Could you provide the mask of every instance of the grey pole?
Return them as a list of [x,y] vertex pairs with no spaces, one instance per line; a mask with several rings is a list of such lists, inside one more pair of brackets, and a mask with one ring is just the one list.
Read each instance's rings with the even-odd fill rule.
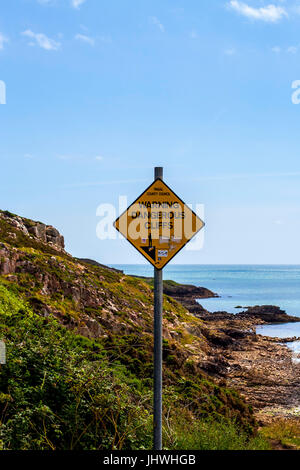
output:
[[[154,268],[154,450],[162,450],[162,324],[163,302],[163,271],[156,268]],[[163,167],[155,167],[155,179],[163,179]]]

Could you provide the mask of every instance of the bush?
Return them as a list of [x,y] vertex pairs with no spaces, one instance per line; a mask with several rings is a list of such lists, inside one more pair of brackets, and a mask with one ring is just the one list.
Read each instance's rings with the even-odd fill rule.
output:
[[76,336],[62,327],[53,319],[44,319],[36,315],[3,287],[0,285],[0,335],[5,337],[7,348],[7,364],[1,368],[0,378],[0,440],[3,449],[22,450],[54,450],[133,449],[151,445],[151,416],[143,404],[146,398],[131,390],[130,385],[126,383],[122,369],[109,364],[100,346]]
[[[0,449],[9,450],[107,450],[152,449],[152,381],[147,348],[151,338],[129,335],[102,343],[76,335],[62,326],[52,317],[44,318],[38,315],[12,291],[0,284],[0,337],[6,341],[7,363],[0,370]],[[266,442],[252,436],[251,417],[235,392],[222,389],[200,377],[197,383],[184,377],[174,377],[176,385],[166,385],[164,389],[164,404],[167,418],[164,423],[164,448],[180,449],[254,449],[266,448]],[[173,363],[173,357],[169,354],[168,361]]]

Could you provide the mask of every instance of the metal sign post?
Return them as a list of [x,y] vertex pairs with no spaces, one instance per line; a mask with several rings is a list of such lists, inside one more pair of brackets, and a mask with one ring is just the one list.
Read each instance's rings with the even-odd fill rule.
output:
[[[162,450],[162,324],[163,302],[163,269],[159,270],[154,266],[154,450]],[[159,179],[163,180],[163,167],[155,167],[155,180]]]
[[153,445],[155,450],[162,450],[162,324],[163,302],[163,269],[190,240],[204,227],[204,223],[172,190],[163,180],[163,167],[155,167],[154,181],[115,221],[114,226],[154,267],[154,438]]

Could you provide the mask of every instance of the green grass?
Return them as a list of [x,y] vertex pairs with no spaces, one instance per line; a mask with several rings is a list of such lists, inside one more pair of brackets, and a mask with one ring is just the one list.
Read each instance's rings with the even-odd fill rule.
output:
[[288,419],[290,420],[282,419],[278,419],[271,424],[261,429],[261,433],[264,437],[272,442],[276,445],[276,442],[280,444],[285,448],[290,449],[300,450],[300,423],[295,419]]
[[174,427],[169,434],[166,439],[172,449],[183,450],[270,450],[271,448],[267,440],[262,435],[250,436],[246,433],[241,431],[235,423],[229,420],[225,420],[217,421],[210,419],[191,422],[189,420],[177,418]]

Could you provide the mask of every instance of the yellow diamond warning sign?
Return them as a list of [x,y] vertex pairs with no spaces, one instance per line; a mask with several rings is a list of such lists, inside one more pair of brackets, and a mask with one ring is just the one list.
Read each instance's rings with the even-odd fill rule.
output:
[[115,221],[114,226],[150,263],[158,269],[162,269],[204,226],[204,222],[159,178],[151,184],[121,216]]

